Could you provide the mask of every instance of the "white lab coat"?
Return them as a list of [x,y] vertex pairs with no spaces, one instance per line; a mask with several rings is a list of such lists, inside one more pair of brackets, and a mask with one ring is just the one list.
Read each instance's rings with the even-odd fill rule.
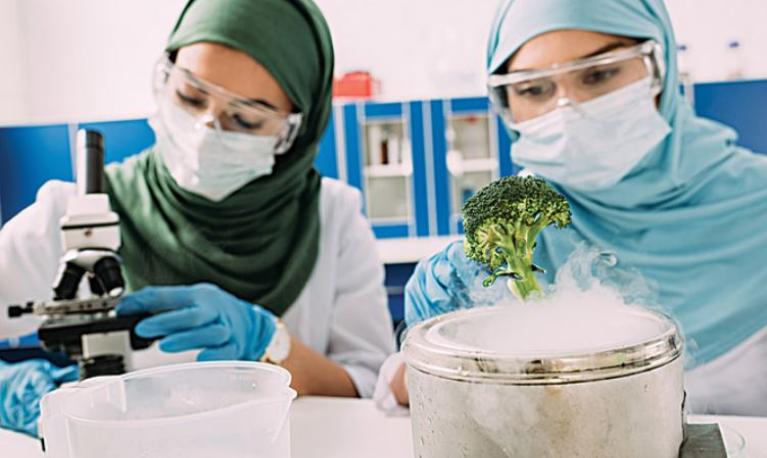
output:
[[[384,270],[376,249],[375,240],[368,223],[361,214],[361,195],[357,190],[336,180],[324,178],[322,182],[320,201],[320,249],[313,273],[300,296],[282,318],[290,333],[311,348],[343,366],[354,382],[360,395],[367,398],[372,395],[380,365],[394,349],[392,323],[387,307],[386,294],[383,284]],[[76,193],[75,184],[53,181],[45,184],[39,191],[35,202],[0,229],[0,338],[32,333],[40,323],[33,317],[8,320],[5,308],[6,304],[35,300],[50,300],[62,252],[58,220],[65,214],[68,199]],[[194,353],[175,355],[162,354],[154,348],[134,355],[134,368],[147,367],[163,362],[174,362],[193,359]]]

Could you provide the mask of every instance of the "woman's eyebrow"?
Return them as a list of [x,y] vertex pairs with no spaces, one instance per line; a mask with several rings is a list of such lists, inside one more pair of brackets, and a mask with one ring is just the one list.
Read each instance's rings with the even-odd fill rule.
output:
[[624,47],[631,46],[627,43],[622,41],[615,41],[605,45],[594,51],[586,55],[577,58],[578,60],[593,57]]
[[[258,105],[265,106],[273,110],[280,111],[275,105],[268,101],[264,99],[260,98],[252,98],[250,99],[245,99],[242,103],[249,105]],[[203,85],[199,78],[192,72],[190,70],[182,68],[188,77],[198,85],[198,87],[194,88],[204,94],[209,94],[202,86]]]
[[[626,47],[633,45],[623,41],[617,40],[602,46],[594,51],[582,56],[576,58],[571,60],[580,60],[589,58],[594,57],[607,52]],[[538,69],[533,68],[514,68],[512,69],[508,69],[512,72],[521,72],[534,71]]]
[[255,98],[251,99],[248,99],[244,102],[249,105],[260,105],[265,106],[276,111],[278,111],[278,109],[275,105],[264,99],[260,98]]

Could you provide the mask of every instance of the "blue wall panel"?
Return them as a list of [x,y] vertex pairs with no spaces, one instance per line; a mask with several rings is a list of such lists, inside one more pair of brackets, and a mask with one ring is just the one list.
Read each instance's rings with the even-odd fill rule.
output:
[[106,122],[82,124],[77,127],[99,130],[104,136],[105,142],[105,163],[120,162],[127,157],[137,154],[154,144],[155,140],[155,135],[145,119],[138,119],[134,120],[114,121]]
[[70,153],[68,125],[54,125],[52,126],[16,127],[0,129],[0,200],[0,205],[2,212],[2,221],[6,222],[13,216],[27,206],[34,202],[37,191],[47,180],[55,179],[73,181],[73,171]]
[[[486,97],[473,97],[447,101],[411,102],[406,105],[400,102],[347,104],[342,108],[343,116],[332,121],[322,139],[316,165],[324,176],[338,177],[340,163],[335,143],[336,129],[341,129],[345,144],[345,172],[351,185],[363,189],[361,118],[386,119],[403,117],[406,106],[412,112],[408,120],[414,155],[414,171],[413,182],[415,218],[414,233],[421,236],[433,233],[445,234],[450,223],[444,215],[450,213],[449,180],[445,165],[446,150],[444,109],[447,103],[451,113],[466,113],[490,110]],[[40,126],[0,128],[0,216],[4,222],[33,202],[38,188],[49,179],[73,180],[68,125]],[[767,153],[767,80],[696,84],[696,109],[699,115],[725,123],[738,131],[741,145],[761,153]],[[119,161],[142,150],[153,143],[153,133],[144,119],[82,124],[105,133],[107,162]],[[509,155],[511,141],[500,119],[496,118],[500,175],[510,175],[518,172]],[[433,147],[434,171],[427,169],[425,136],[429,135]],[[423,103],[431,103],[431,132],[424,132]],[[427,173],[433,173],[436,202],[429,202]],[[436,205],[437,228],[429,227],[429,205]]]
[[414,271],[416,263],[405,263],[401,264],[390,264],[385,267],[385,281],[389,302],[389,309],[395,325],[399,322],[404,319],[404,286]]
[[426,175],[427,171],[425,156],[426,152],[425,149],[423,109],[423,102],[409,102],[409,132],[412,146],[413,162],[413,206],[415,213],[416,232],[417,236],[429,236],[429,219],[428,204],[429,206]]
[[[131,120],[81,124],[77,127],[99,130],[105,137],[106,163],[119,162],[130,156],[137,154],[155,143],[155,134],[145,119]],[[323,176],[334,178],[338,177],[337,161],[335,139],[335,124],[332,116],[327,129],[320,141],[318,154],[315,164],[317,168]]]
[[701,116],[716,120],[734,128],[739,134],[739,144],[756,152],[767,154],[767,80],[728,82],[700,84],[695,86],[695,104],[696,112]]

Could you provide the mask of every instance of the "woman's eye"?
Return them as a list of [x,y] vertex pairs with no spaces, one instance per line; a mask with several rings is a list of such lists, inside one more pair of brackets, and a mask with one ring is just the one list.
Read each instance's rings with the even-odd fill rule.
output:
[[592,69],[585,73],[582,80],[583,84],[588,85],[594,85],[601,84],[611,79],[621,71],[617,68],[612,68],[610,69]]
[[233,114],[232,118],[237,124],[241,128],[247,130],[260,130],[264,125],[264,120],[251,120],[245,119],[242,115],[238,114]]
[[542,84],[528,84],[524,85],[514,86],[513,90],[515,95],[520,97],[529,98],[538,98],[547,95],[551,90],[550,85]]
[[177,90],[176,95],[180,101],[184,104],[194,108],[203,108],[205,104],[205,100],[195,97],[184,94]]

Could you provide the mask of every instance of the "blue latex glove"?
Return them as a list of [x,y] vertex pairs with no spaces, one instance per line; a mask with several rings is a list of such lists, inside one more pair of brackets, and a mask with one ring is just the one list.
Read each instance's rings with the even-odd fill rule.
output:
[[490,287],[482,287],[482,282],[488,275],[487,270],[480,264],[467,258],[463,248],[463,241],[457,241],[450,244],[442,251],[419,263],[406,286],[404,295],[405,321],[409,327],[423,320],[455,310],[472,307],[493,305],[503,300],[514,300],[506,285],[505,279],[498,280]]
[[0,361],[0,427],[10,429],[37,437],[37,424],[40,411],[40,401],[44,395],[58,387],[62,383],[78,380],[78,370],[76,365],[60,368],[44,360],[30,360],[21,363],[9,364]]
[[276,319],[273,314],[259,306],[243,301],[212,284],[203,283],[189,286],[148,287],[124,297],[117,307],[117,314],[125,315],[149,312],[155,315],[139,322],[135,329],[139,336],[147,338],[162,338],[159,345],[161,350],[168,352],[178,352],[196,349],[204,349],[197,357],[198,361],[217,360],[257,360],[262,357],[276,330]]

